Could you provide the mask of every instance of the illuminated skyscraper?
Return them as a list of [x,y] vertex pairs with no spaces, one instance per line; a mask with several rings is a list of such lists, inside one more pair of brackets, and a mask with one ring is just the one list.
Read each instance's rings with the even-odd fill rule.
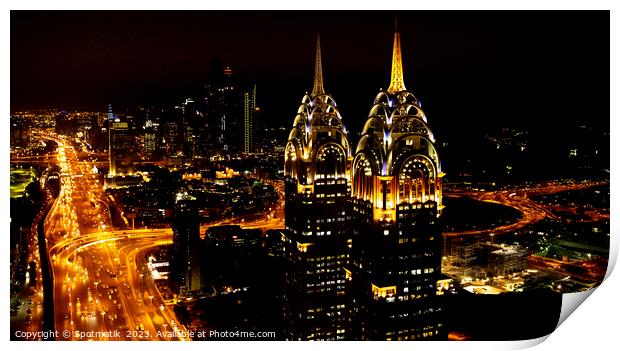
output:
[[349,164],[352,158],[347,134],[333,98],[325,92],[323,86],[320,44],[317,38],[314,85],[312,93],[304,96],[294,121],[285,150],[285,201],[286,205],[284,314],[285,326],[285,338],[291,340],[339,340],[349,338],[349,322],[344,265],[348,262],[351,235],[350,190]]
[[353,245],[351,268],[357,338],[370,340],[413,340],[442,338],[441,308],[436,302],[436,282],[439,277],[441,265],[441,233],[437,222],[442,210],[442,173],[433,135],[419,101],[404,85],[400,39],[400,35],[397,30],[394,35],[391,81],[387,91],[382,91],[376,96],[357,148],[352,168],[353,178],[352,194],[353,210],[357,214],[358,234]]
[[256,112],[256,85],[254,85],[252,91],[246,92],[244,94],[244,152],[249,153],[254,151],[256,145],[255,141],[256,131],[256,122],[255,118]]
[[143,127],[144,131],[144,146],[143,148],[147,156],[152,156],[155,151],[157,146],[156,139],[156,128],[158,125],[151,120],[147,119]]
[[108,123],[109,129],[108,134],[109,140],[109,177],[113,177],[117,175],[131,175],[134,171],[133,159],[135,150],[134,149],[135,140],[131,132],[130,125],[131,120],[130,116],[121,116],[113,113],[110,105],[108,111]]

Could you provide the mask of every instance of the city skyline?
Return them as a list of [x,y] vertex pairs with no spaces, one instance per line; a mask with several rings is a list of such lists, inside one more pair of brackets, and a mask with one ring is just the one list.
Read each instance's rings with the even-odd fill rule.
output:
[[[215,59],[257,86],[259,101],[265,100],[268,120],[274,126],[286,125],[295,90],[310,91],[312,46],[313,38],[320,31],[323,35],[325,75],[331,78],[328,89],[338,95],[341,106],[352,118],[349,128],[360,131],[368,106],[354,102],[361,96],[374,96],[390,79],[382,68],[390,59],[386,49],[395,17],[400,19],[400,31],[406,34],[402,49],[407,58],[403,63],[405,72],[412,77],[409,83],[434,115],[439,115],[438,123],[463,124],[462,119],[472,119],[472,125],[506,123],[519,125],[536,123],[554,124],[564,114],[569,121],[577,118],[563,102],[570,96],[591,102],[592,123],[606,123],[596,115],[608,116],[608,104],[595,102],[608,94],[609,69],[599,59],[608,57],[608,25],[604,12],[518,11],[470,12],[440,11],[384,11],[251,12],[125,11],[58,11],[54,15],[33,11],[13,11],[11,51],[11,109],[15,111],[27,106],[105,110],[108,103],[123,106],[181,101],[201,90]],[[315,16],[322,17],[322,26],[311,25]],[[526,105],[527,114],[508,107]],[[459,109],[455,106],[476,106],[475,110]],[[371,28],[362,24],[368,22],[376,23]]]
[[[606,120],[608,76],[604,23],[588,28],[563,28],[576,14],[563,12],[382,12],[377,16],[370,12],[100,12],[12,13],[12,56],[48,49],[39,71],[55,61],[57,71],[39,78],[49,83],[66,73],[64,84],[80,86],[84,94],[56,87],[63,94],[109,100],[103,109],[84,110],[77,101],[68,109],[36,109],[37,102],[10,113],[11,267],[11,341],[28,335],[40,340],[254,340],[508,340],[536,338],[550,333],[559,322],[563,293],[589,291],[602,282],[610,255],[610,132]],[[205,76],[198,74],[209,51],[194,50],[192,66],[183,50],[218,27],[223,32],[212,43],[226,60],[213,59]],[[22,70],[38,60],[33,56],[12,66],[11,95],[18,101],[28,80]],[[591,52],[569,50],[570,40],[595,33],[600,36],[584,45]],[[159,84],[145,79],[173,62],[186,69],[159,75]],[[323,14],[326,25],[310,34],[303,21]],[[31,41],[52,18],[63,23],[35,42]],[[58,36],[83,20],[86,29],[73,38]],[[128,68],[153,55],[155,49],[163,54],[137,71]],[[104,81],[127,84],[111,96]],[[573,112],[585,98],[591,115]],[[521,15],[529,19],[528,29],[514,27]],[[150,26],[165,20],[179,32]],[[127,27],[97,27],[98,22],[115,21]],[[356,32],[357,20],[378,24]],[[150,94],[154,106],[128,90]],[[604,11],[578,14],[599,21]],[[355,51],[365,33],[366,53]],[[578,101],[569,93],[587,85]],[[42,330],[62,330],[69,334],[43,334]],[[353,38],[340,46],[334,38]],[[263,45],[259,55],[244,56]],[[374,64],[382,56],[381,72]]]

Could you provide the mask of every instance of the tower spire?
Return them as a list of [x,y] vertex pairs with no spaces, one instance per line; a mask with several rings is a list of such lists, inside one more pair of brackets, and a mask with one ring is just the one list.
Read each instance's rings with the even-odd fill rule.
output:
[[404,83],[402,63],[402,58],[400,40],[400,34],[397,27],[397,22],[395,21],[394,43],[393,50],[392,64],[391,73],[391,79],[390,84],[388,90],[389,93],[393,93],[407,90],[406,89]]
[[325,93],[323,85],[322,66],[321,58],[320,41],[320,34],[317,34],[317,42],[316,51],[315,66],[314,83],[312,93],[312,95],[317,95]]

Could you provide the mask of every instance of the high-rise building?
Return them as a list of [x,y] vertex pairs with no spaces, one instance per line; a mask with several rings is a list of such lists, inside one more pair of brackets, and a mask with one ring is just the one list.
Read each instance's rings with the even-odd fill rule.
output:
[[171,112],[167,110],[167,119],[164,124],[162,145],[166,155],[170,157],[175,156],[182,151],[182,144],[183,139],[182,132],[182,127],[181,123],[176,116],[176,109]]
[[254,136],[253,140],[255,152],[263,152],[266,148],[264,147],[265,137],[264,110],[259,106],[255,106],[253,118],[254,130]]
[[439,339],[443,337],[442,311],[436,297],[436,283],[439,278],[441,265],[441,235],[438,221],[442,208],[442,171],[433,135],[419,101],[404,85],[400,39],[400,34],[396,30],[394,39],[390,87],[376,96],[356,151],[352,167],[353,180],[352,191],[353,210],[357,216],[358,230],[352,249],[351,279],[356,337],[365,340],[408,340]]
[[174,207],[173,228],[173,253],[171,269],[173,286],[183,293],[202,289],[201,280],[201,262],[200,258],[202,243],[200,239],[200,224],[198,210],[194,199],[186,193],[181,192],[177,194]]
[[208,132],[208,122],[204,112],[201,105],[197,103],[194,113],[195,113],[192,123],[192,158],[194,162],[198,162],[208,157],[209,155],[209,148],[210,144]]
[[349,338],[350,331],[346,290],[346,274],[344,268],[349,258],[349,248],[351,241],[350,184],[349,169],[351,154],[348,137],[334,99],[324,91],[323,85],[320,44],[317,38],[314,84],[312,93],[304,96],[294,121],[285,150],[285,202],[286,206],[284,251],[285,255],[284,312],[285,338],[289,340],[340,340]]
[[109,135],[109,176],[113,177],[117,175],[131,175],[134,171],[133,159],[135,150],[134,149],[135,140],[131,130],[131,120],[130,116],[121,116],[112,112],[111,106],[109,106],[108,117]]
[[152,156],[155,152],[157,147],[156,134],[158,125],[151,119],[147,119],[144,125],[144,143],[143,147],[144,151],[147,156]]
[[244,147],[243,128],[244,119],[243,112],[243,94],[231,68],[227,67],[222,71],[217,64],[211,73],[209,81],[205,86],[206,89],[204,99],[204,112],[209,128],[209,133],[213,142],[210,144],[214,152],[224,151],[228,151],[232,153],[242,151]]
[[195,148],[194,139],[194,128],[196,116],[196,109],[194,101],[190,98],[187,98],[184,103],[181,104],[180,109],[181,111],[182,141],[183,139],[182,146],[183,155],[187,157],[191,157]]
[[256,128],[255,120],[256,110],[256,85],[254,85],[252,91],[246,92],[244,94],[244,152],[249,153],[255,151],[256,143],[255,144]]

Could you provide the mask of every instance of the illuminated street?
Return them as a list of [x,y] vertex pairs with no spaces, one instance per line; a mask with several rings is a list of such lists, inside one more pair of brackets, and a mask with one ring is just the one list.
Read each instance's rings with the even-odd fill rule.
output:
[[585,292],[601,285],[606,277],[611,245],[611,167],[609,111],[609,14],[605,11],[309,11],[130,11],[40,10],[10,9],[9,203],[10,341],[166,341],[192,347],[207,341],[375,341],[517,340],[540,339],[553,331],[565,314],[563,294]]
[[[76,331],[105,331],[111,329],[122,330],[123,339],[133,340],[140,337],[146,340],[160,339],[157,332],[164,332],[179,328],[182,332],[183,326],[176,323],[174,315],[149,277],[145,277],[147,262],[144,255],[149,249],[171,243],[172,230],[150,230],[138,229],[110,232],[93,233],[64,240],[54,245],[50,250],[50,255],[54,264],[55,288],[55,296],[63,296],[55,299],[55,316],[58,329]],[[264,223],[248,223],[248,228],[275,228],[281,225],[281,220],[271,220]],[[55,277],[66,277],[59,280]]]
[[[60,193],[45,222],[49,249],[54,275],[54,306],[55,322],[57,330],[70,330],[72,340],[80,339],[78,332],[104,332],[108,330],[121,330],[121,339],[169,340],[165,333],[173,330],[183,336],[184,327],[177,323],[171,308],[166,305],[161,295],[146,272],[145,252],[152,248],[171,243],[172,229],[144,229],[113,231],[104,231],[111,226],[110,217],[105,204],[101,186],[96,178],[89,175],[93,165],[77,161],[75,152],[61,137],[44,136],[59,143],[57,159],[62,171]],[[282,227],[282,219],[271,219],[267,221],[247,222],[243,227],[268,229]]]
[[[519,211],[523,217],[520,220],[514,223],[487,229],[462,231],[456,232],[444,232],[443,236],[451,238],[467,236],[482,237],[489,237],[491,234],[498,235],[510,233],[546,218],[557,219],[558,217],[549,210],[553,209],[570,210],[574,211],[574,208],[557,206],[546,206],[531,200],[531,197],[544,194],[552,194],[572,190],[584,189],[601,185],[608,184],[608,182],[593,182],[566,184],[558,183],[542,184],[524,188],[498,191],[460,192],[446,193],[446,196],[462,197],[466,197],[481,201],[493,203],[511,207]],[[588,215],[593,220],[599,220],[605,218],[609,219],[609,214],[602,214],[591,211]]]

